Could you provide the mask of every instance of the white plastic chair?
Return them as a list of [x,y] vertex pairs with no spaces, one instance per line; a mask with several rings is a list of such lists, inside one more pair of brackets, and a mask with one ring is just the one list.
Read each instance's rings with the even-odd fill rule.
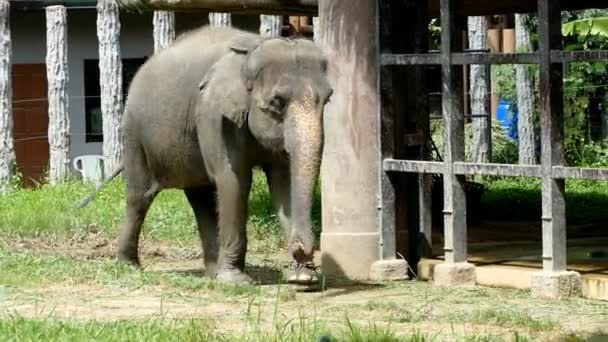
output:
[[73,166],[75,170],[81,174],[83,181],[92,182],[98,185],[103,181],[104,176],[103,172],[104,168],[104,160],[103,156],[99,155],[82,155],[73,159]]

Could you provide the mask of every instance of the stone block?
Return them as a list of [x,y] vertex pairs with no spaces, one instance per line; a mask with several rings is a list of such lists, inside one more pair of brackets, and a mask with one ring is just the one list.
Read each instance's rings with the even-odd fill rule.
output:
[[537,297],[551,299],[561,299],[571,297],[582,296],[582,283],[580,274],[572,271],[554,272],[540,272],[537,272],[532,275],[530,281],[531,292],[532,296]]
[[409,266],[407,261],[403,259],[392,259],[390,260],[380,260],[373,263],[370,270],[370,279],[373,281],[394,281],[405,280],[409,279],[408,270]]
[[443,263],[435,266],[433,272],[433,281],[436,286],[452,287],[453,286],[472,286],[476,284],[476,270],[474,265],[466,262],[461,263]]

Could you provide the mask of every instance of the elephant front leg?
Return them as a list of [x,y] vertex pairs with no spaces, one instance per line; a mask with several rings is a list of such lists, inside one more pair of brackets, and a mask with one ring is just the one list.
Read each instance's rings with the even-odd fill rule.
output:
[[240,176],[230,170],[216,178],[219,212],[219,241],[220,245],[219,258],[217,272],[217,278],[224,281],[235,283],[251,283],[254,281],[244,272],[245,264],[245,257],[247,249],[246,225],[248,213],[248,200],[251,183],[251,171],[243,172]]
[[[291,245],[293,236],[292,234],[291,189],[291,179],[288,165],[282,166],[265,167],[264,171],[266,175],[270,193],[271,193],[273,205],[282,227],[289,239],[288,244]],[[309,285],[318,283],[319,276],[315,269],[315,266],[313,262],[302,264],[293,259],[286,273],[286,278],[289,283]]]

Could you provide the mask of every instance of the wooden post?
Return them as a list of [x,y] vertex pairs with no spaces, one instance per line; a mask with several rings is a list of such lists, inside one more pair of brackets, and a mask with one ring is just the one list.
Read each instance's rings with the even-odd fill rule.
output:
[[559,4],[549,0],[538,0],[539,30],[540,39],[539,44],[540,63],[539,68],[540,99],[542,99],[541,128],[542,144],[541,148],[542,204],[542,210],[543,272],[533,275],[531,281],[533,295],[552,298],[559,298],[567,296],[580,295],[582,289],[580,275],[575,272],[566,272],[566,243],[565,180],[553,178],[553,166],[564,166],[563,139],[563,90],[562,67],[561,63],[554,63],[551,59],[551,50],[561,50],[562,46],[561,27],[561,14]]
[[112,173],[122,161],[123,149],[122,138],[120,134],[122,122],[123,102],[122,67],[120,48],[120,29],[119,10],[115,0],[97,0],[97,33],[99,44],[99,58],[101,101],[103,128],[103,141],[104,171],[106,175]]
[[69,149],[70,137],[69,100],[67,90],[67,84],[69,80],[67,48],[68,44],[67,29],[67,12],[65,7],[61,5],[46,7],[47,46],[46,65],[48,85],[48,113],[49,117],[48,136],[50,156],[49,184],[57,184],[65,180],[69,173],[70,161]]
[[209,20],[210,26],[217,27],[229,27],[232,25],[231,18],[231,14],[229,13],[218,13],[212,12],[210,13],[209,14]]
[[438,285],[451,285],[474,284],[476,280],[475,267],[467,262],[467,242],[465,178],[454,173],[454,162],[464,161],[465,153],[463,102],[462,101],[463,68],[459,65],[452,65],[451,53],[456,52],[462,47],[460,30],[462,26],[462,19],[455,16],[455,0],[441,0],[440,4],[441,20],[441,50],[443,95],[442,99],[443,117],[445,127],[444,138],[444,172],[443,176],[444,188],[444,243],[445,263],[436,266],[434,270],[434,282]]
[[[319,31],[318,42],[324,50],[329,62],[330,83],[335,90],[332,100],[326,105],[324,124],[325,141],[321,171],[321,183],[323,202],[322,214],[324,223],[321,239],[323,273],[332,276],[343,276],[350,279],[407,279],[407,263],[402,260],[392,259],[381,260],[381,245],[379,225],[384,207],[379,201],[382,164],[380,149],[379,77],[380,71],[378,19],[378,0],[319,0]],[[368,37],[363,40],[356,37]]]
[[282,25],[283,17],[274,15],[260,15],[260,35],[264,37],[281,37]]
[[316,15],[312,20],[313,24],[313,39],[314,41],[318,41],[319,29],[319,19]]
[[170,45],[174,42],[176,34],[175,31],[175,16],[174,12],[170,11],[155,11],[153,15],[153,24],[154,46],[154,53],[157,53]]
[[12,49],[10,23],[10,2],[7,0],[1,0],[0,3],[0,195],[4,194],[8,192],[10,183],[15,173],[16,165],[16,159],[14,146],[13,129],[12,96],[12,81],[11,77],[12,57]]

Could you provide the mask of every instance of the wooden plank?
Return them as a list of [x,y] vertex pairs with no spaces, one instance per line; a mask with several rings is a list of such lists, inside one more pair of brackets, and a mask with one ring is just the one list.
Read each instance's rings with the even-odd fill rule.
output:
[[574,179],[597,180],[608,180],[608,169],[596,168],[579,168],[575,167],[553,166],[553,178],[560,179]]
[[444,224],[445,240],[444,245],[445,259],[447,263],[453,263],[466,262],[467,256],[466,210],[465,181],[464,177],[454,174],[454,162],[464,161],[465,152],[463,103],[461,98],[463,89],[463,67],[453,65],[452,53],[462,48],[462,37],[461,33],[462,21],[455,16],[455,0],[441,0],[440,5],[441,19],[441,48],[443,95],[442,102],[445,132],[444,142]]
[[383,162],[384,171],[389,172],[417,173],[432,174],[441,174],[444,172],[445,164],[442,162],[429,161],[409,160],[400,160],[396,159],[386,158]]
[[557,4],[548,0],[538,0],[539,30],[540,40],[539,45],[540,61],[539,76],[541,107],[541,141],[546,142],[541,144],[542,204],[543,270],[547,272],[557,272],[566,270],[566,247],[565,184],[564,179],[553,179],[553,166],[564,166],[563,143],[563,92],[562,65],[551,62],[551,50],[561,50],[562,41],[561,32],[561,13]]
[[477,163],[455,162],[454,165],[454,172],[460,175],[483,176],[498,176],[521,177],[541,177],[540,166],[526,165],[497,164],[495,163]]

